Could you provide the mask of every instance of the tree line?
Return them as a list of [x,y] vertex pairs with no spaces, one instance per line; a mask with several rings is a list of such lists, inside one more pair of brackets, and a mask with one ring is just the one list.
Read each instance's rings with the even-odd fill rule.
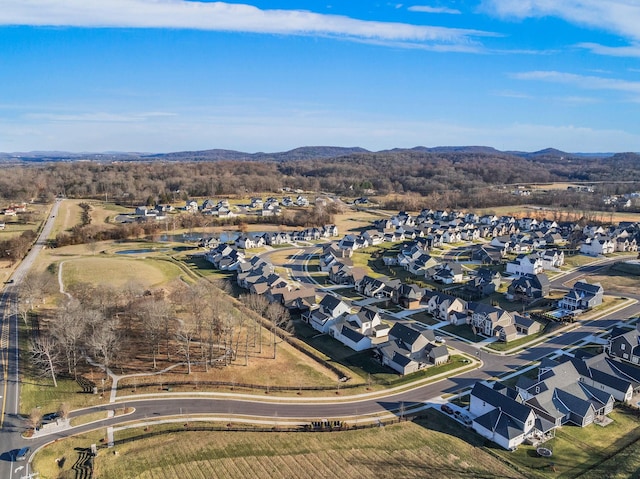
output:
[[[258,193],[280,192],[283,187],[298,188],[308,191],[324,191],[346,196],[359,196],[374,190],[378,195],[413,194],[439,202],[441,208],[491,207],[497,204],[517,204],[526,200],[495,188],[500,185],[567,181],[600,182],[598,194],[620,194],[636,190],[640,181],[640,163],[636,154],[621,154],[608,158],[568,158],[553,156],[525,158],[505,153],[467,152],[430,152],[415,150],[376,152],[354,152],[340,157],[291,161],[243,161],[237,160],[168,162],[159,160],[146,162],[65,162],[3,166],[0,178],[0,199],[12,200],[49,199],[56,195],[80,198],[98,198],[130,205],[145,204],[152,200],[162,203],[172,203],[192,197],[243,196]],[[589,200],[588,195],[582,194],[580,201]],[[562,197],[549,200],[563,203]]]
[[[213,282],[203,279],[191,284],[180,281],[170,285],[170,293],[165,290],[146,291],[137,281],[130,281],[122,289],[105,285],[75,284],[66,292],[68,296],[49,317],[39,317],[36,312],[45,297],[56,289],[57,281],[51,267],[47,272],[30,274],[22,284],[18,303],[21,316],[27,326],[32,318],[31,356],[34,367],[41,375],[49,377],[56,386],[59,374],[75,378],[89,367],[89,363],[97,363],[103,368],[130,369],[132,364],[138,365],[136,371],[153,371],[177,364],[184,364],[188,375],[196,365],[206,372],[213,368],[228,366],[233,362],[248,365],[252,357],[264,357],[263,348],[272,347],[272,357],[276,358],[278,339],[277,328],[288,328],[290,321],[288,311],[280,304],[270,303],[263,297],[255,295],[244,295],[240,305],[231,300],[229,283],[222,280]],[[264,334],[265,324],[267,320],[268,339]],[[259,314],[249,314],[242,306],[246,308]]]

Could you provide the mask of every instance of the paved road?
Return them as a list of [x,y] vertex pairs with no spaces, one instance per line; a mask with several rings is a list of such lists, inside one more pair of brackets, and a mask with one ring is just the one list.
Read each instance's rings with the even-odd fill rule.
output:
[[[479,352],[477,346],[454,339],[448,339],[448,344],[472,355],[478,353],[484,365],[480,369],[434,383],[420,386],[412,390],[376,397],[362,398],[348,402],[338,402],[322,399],[302,398],[285,399],[245,398],[202,397],[196,398],[171,398],[151,400],[128,400],[125,405],[135,407],[135,412],[131,415],[112,418],[29,441],[21,439],[18,433],[25,429],[16,416],[17,407],[11,408],[0,434],[0,447],[2,451],[15,449],[29,443],[33,449],[49,441],[91,429],[133,420],[148,420],[166,416],[174,416],[182,413],[192,417],[199,414],[240,415],[276,419],[298,418],[303,420],[336,419],[358,415],[375,414],[397,411],[400,407],[409,408],[417,404],[422,404],[445,393],[456,393],[473,385],[475,381],[489,379],[513,371],[602,330],[607,329],[621,318],[626,318],[640,314],[640,304],[635,304],[599,319],[578,324],[574,330],[566,332],[513,356],[508,356]],[[310,282],[311,278],[305,273],[305,260],[317,247],[309,249],[295,250],[295,257],[291,263],[292,277],[301,282]],[[8,457],[5,453],[0,459],[0,478],[10,478],[12,464],[7,462]],[[562,281],[568,281],[579,275],[592,272],[600,266],[587,266],[576,272],[564,276]],[[111,405],[94,407],[90,410],[111,409]],[[72,416],[87,412],[72,412]]]
[[[56,200],[36,242],[27,255],[17,267],[11,277],[12,283],[6,285],[0,300],[0,312],[1,330],[0,343],[2,351],[0,357],[2,372],[2,402],[0,420],[0,478],[12,478],[15,471],[21,464],[10,462],[11,456],[19,447],[27,445],[27,441],[22,439],[20,435],[25,429],[23,422],[18,416],[19,406],[18,344],[17,337],[18,333],[17,292],[20,285],[38,255],[45,245],[53,227],[54,218],[57,214],[61,200]],[[21,475],[24,470],[18,471]]]

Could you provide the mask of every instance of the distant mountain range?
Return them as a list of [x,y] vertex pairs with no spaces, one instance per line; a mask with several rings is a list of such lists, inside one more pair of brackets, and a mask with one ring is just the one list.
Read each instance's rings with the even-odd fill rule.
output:
[[374,152],[358,147],[311,146],[297,148],[286,152],[264,153],[249,153],[231,150],[217,149],[163,153],[123,152],[104,152],[100,153],[86,152],[77,153],[61,151],[40,151],[5,153],[0,153],[0,161],[7,162],[28,162],[89,161],[109,162],[116,161],[240,161],[274,161],[281,162],[337,158],[349,155],[380,153],[393,154],[407,152],[418,152],[442,154],[452,154],[509,155],[529,159],[547,159],[608,158],[614,156],[614,153],[568,153],[553,148],[549,148],[534,152],[512,151],[501,151],[491,147],[483,146],[445,146],[429,148],[420,146],[412,148],[399,148]]

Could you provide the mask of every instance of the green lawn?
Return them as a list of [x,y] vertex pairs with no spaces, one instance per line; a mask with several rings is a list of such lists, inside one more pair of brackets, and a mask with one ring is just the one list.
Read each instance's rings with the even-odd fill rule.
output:
[[[545,447],[552,449],[553,455],[551,459],[546,459],[539,457],[532,446],[521,445],[515,452],[501,451],[497,453],[508,462],[540,473],[541,477],[558,478],[572,478],[581,477],[601,462],[640,438],[640,422],[636,413],[617,409],[609,416],[615,421],[604,428],[594,424],[582,428],[575,426],[567,425],[558,430],[555,438],[546,443]],[[551,461],[554,465],[556,473],[548,466]],[[611,477],[607,475],[600,475],[599,478]],[[638,477],[635,475],[623,477]],[[597,477],[592,475],[587,477]]]
[[458,326],[452,325],[446,325],[440,329],[473,342],[478,342],[483,341],[486,337],[479,335],[475,335],[469,325],[462,325]]
[[101,399],[100,395],[96,395],[89,393],[85,393],[75,380],[58,378],[58,387],[55,388],[51,380],[35,377],[24,377],[21,383],[20,406],[20,413],[24,415],[29,415],[33,409],[38,408],[44,413],[57,411],[61,404],[65,403],[69,405],[70,409],[76,409],[106,403],[107,399]]
[[488,345],[487,348],[497,351],[506,351],[511,350],[530,343],[535,343],[539,341],[544,335],[549,333],[555,326],[560,326],[556,323],[549,323],[540,332],[524,337],[511,341],[505,343],[501,341],[494,342]]
[[425,311],[421,311],[423,312],[416,313],[409,316],[412,319],[421,323],[429,325],[434,325],[439,323],[440,321],[436,320],[433,316]]

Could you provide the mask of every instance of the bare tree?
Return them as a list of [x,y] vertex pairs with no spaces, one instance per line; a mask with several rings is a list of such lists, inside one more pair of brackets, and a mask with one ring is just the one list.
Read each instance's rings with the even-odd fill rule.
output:
[[191,347],[196,337],[197,329],[197,324],[190,318],[185,320],[181,319],[178,320],[179,325],[176,334],[176,339],[179,344],[179,353],[183,356],[186,363],[189,375],[192,371],[192,362]]
[[40,408],[34,408],[29,415],[28,420],[28,424],[31,428],[35,429],[39,427],[42,422],[43,414]]
[[63,308],[59,310],[57,315],[52,319],[50,327],[51,335],[57,344],[59,349],[64,356],[67,368],[69,374],[77,378],[77,365],[81,355],[81,350],[86,329],[86,322],[83,317],[85,312],[80,304],[77,300],[71,300],[65,304]]
[[[249,294],[247,295],[243,295],[239,298],[243,303],[247,307],[261,316],[264,317],[266,311],[270,304],[265,296],[256,294]],[[262,335],[260,323],[254,316],[253,341],[254,347],[257,338],[259,341],[259,352],[262,353]]]
[[65,402],[64,402],[59,405],[57,413],[58,412],[61,419],[67,419],[71,410],[69,403]]
[[165,339],[167,332],[167,325],[172,318],[173,314],[170,304],[164,300],[156,299],[150,299],[141,304],[139,308],[139,313],[142,323],[143,332],[145,340],[149,347],[153,362],[153,369],[157,369],[157,358],[161,344]]
[[53,275],[47,271],[39,273],[31,273],[24,278],[20,285],[18,299],[18,309],[26,326],[29,312],[35,307],[45,301],[46,294],[51,291],[53,280]]
[[115,320],[111,319],[92,323],[92,332],[89,338],[89,344],[94,354],[96,359],[100,361],[105,368],[105,372],[110,367],[120,350],[121,343],[116,327]]
[[278,303],[271,303],[268,307],[265,313],[265,317],[270,321],[272,326],[273,352],[273,358],[276,359],[277,333],[277,329],[289,330],[290,328],[291,320],[289,312],[285,307]]
[[31,341],[30,351],[34,365],[39,372],[44,376],[50,376],[53,381],[54,387],[57,387],[57,380],[56,378],[59,361],[59,351],[57,350],[55,341],[47,336],[39,336]]

